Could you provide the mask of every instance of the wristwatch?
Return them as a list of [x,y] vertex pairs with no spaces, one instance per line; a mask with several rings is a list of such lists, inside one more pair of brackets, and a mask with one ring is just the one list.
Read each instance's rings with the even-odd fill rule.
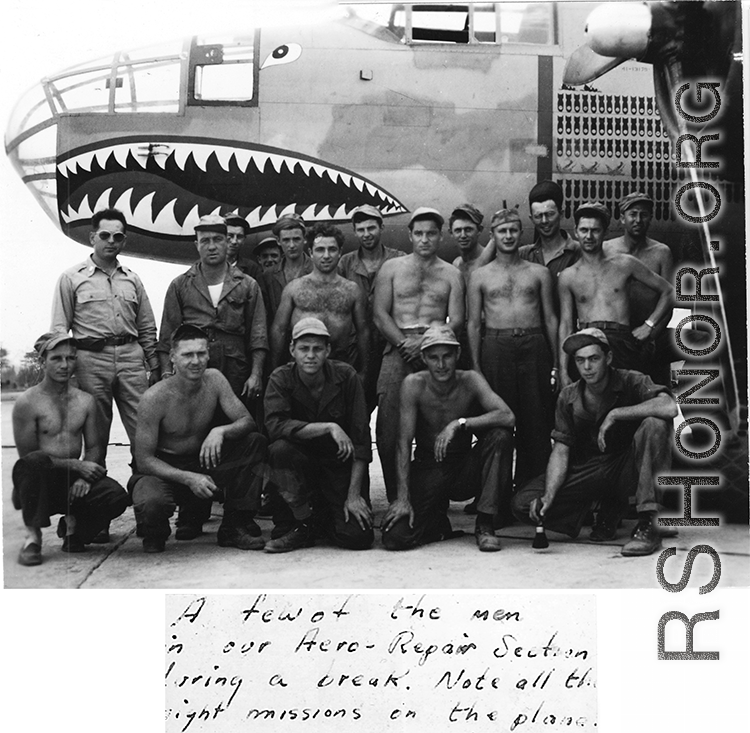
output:
[[459,429],[465,429],[466,427],[467,422],[466,418],[462,417],[457,419]]
[[644,321],[644,325],[648,326],[649,328],[653,330],[655,326],[655,324],[649,319],[647,319]]

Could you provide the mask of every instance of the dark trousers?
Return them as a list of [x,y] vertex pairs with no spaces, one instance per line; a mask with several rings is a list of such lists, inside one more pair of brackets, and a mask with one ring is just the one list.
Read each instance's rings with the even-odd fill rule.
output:
[[414,513],[414,527],[410,527],[408,518],[401,518],[382,537],[384,547],[389,550],[403,550],[442,539],[452,530],[447,515],[450,500],[461,501],[478,495],[478,511],[489,515],[509,514],[511,495],[510,473],[512,457],[512,432],[506,428],[494,428],[483,433],[471,450],[460,456],[450,457],[439,463],[431,457],[415,457],[410,466],[409,497]]
[[378,412],[376,420],[376,442],[382,469],[387,498],[390,503],[397,497],[396,464],[397,435],[400,418],[400,391],[403,381],[407,375],[425,368],[422,361],[408,363],[403,360],[397,349],[391,347],[383,356],[377,384],[378,398]]
[[51,526],[50,517],[56,514],[71,514],[76,520],[75,535],[85,543],[89,542],[115,518],[121,515],[129,504],[128,494],[120,484],[106,476],[93,484],[86,496],[69,499],[69,489],[78,477],[65,469],[54,468],[50,456],[42,451],[34,451],[19,459],[14,465],[12,474],[13,482],[12,500],[14,508],[22,510],[24,524],[29,527],[39,528]]
[[[258,433],[252,433],[244,438],[223,443],[220,465],[213,469],[202,468],[196,454],[182,456],[160,453],[156,456],[174,467],[183,470],[211,476],[224,498],[224,524],[232,526],[241,521],[241,516],[251,517],[258,508],[260,492],[263,480],[266,439]],[[177,505],[181,507],[180,524],[203,523],[210,513],[212,499],[200,499],[185,485],[169,482],[152,475],[134,474],[127,485],[132,497],[136,520],[141,536],[165,540],[171,533],[169,521]]]
[[[657,511],[656,484],[658,475],[666,473],[671,463],[671,425],[668,421],[653,417],[643,419],[637,430],[629,450],[593,456],[584,462],[571,464],[564,483],[559,489],[545,516],[544,527],[576,538],[579,533],[585,517],[594,502],[601,502],[601,510],[611,517],[620,518],[626,511],[629,497],[635,493],[637,512]],[[529,509],[533,500],[543,496],[545,489],[545,475],[537,477],[519,491],[513,499],[513,513],[520,520],[529,524],[534,524],[529,515]]]
[[275,440],[269,447],[268,462],[270,470],[269,487],[278,494],[274,515],[274,524],[282,529],[273,534],[278,535],[293,525],[293,520],[304,521],[313,517],[333,544],[349,549],[367,549],[373,544],[374,536],[372,528],[363,530],[352,516],[345,522],[343,508],[347,497],[353,464],[352,459],[342,463],[336,457],[336,448],[333,440],[327,437],[302,445],[284,439]]
[[520,487],[544,470],[551,451],[550,434],[553,422],[553,398],[550,386],[552,359],[545,337],[542,333],[516,336],[487,329],[481,348],[481,362],[482,372],[493,390],[506,402],[516,417],[515,439],[516,459],[515,486]]

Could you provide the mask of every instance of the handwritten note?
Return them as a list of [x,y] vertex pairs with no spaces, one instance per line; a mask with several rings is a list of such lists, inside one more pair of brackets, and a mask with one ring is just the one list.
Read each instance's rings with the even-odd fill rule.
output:
[[167,596],[166,641],[166,730],[170,733],[209,731],[434,731],[590,731],[596,729],[596,609],[594,596],[522,595],[447,595],[414,593],[378,595],[283,594]]

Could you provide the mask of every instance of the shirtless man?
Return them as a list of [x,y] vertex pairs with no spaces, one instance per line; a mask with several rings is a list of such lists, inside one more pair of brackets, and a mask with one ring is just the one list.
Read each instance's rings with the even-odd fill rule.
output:
[[[513,413],[479,373],[456,369],[460,347],[454,332],[448,325],[433,325],[424,333],[422,351],[427,370],[406,376],[402,384],[397,466],[398,493],[383,517],[383,543],[386,549],[401,550],[454,536],[447,514],[450,499],[464,500],[478,493],[479,499],[475,535],[479,550],[488,552],[500,550],[500,540],[494,535],[493,520],[501,505],[509,503],[511,490],[509,479],[512,450]],[[412,440],[416,437],[416,456],[411,460]],[[472,434],[480,439],[472,449]]]
[[75,339],[64,333],[46,333],[37,340],[35,347],[41,360],[44,374],[42,381],[24,392],[14,405],[12,416],[14,437],[19,457],[13,468],[12,506],[21,511],[27,534],[17,560],[23,566],[41,565],[42,527],[50,527],[50,515],[62,514],[56,533],[63,539],[62,550],[66,552],[83,552],[95,536],[126,509],[129,500],[122,486],[105,474],[103,445],[97,430],[95,401],[91,395],[71,385],[77,352]]
[[[620,221],[625,230],[623,236],[605,242],[603,248],[606,256],[619,253],[632,255],[655,273],[665,279],[673,277],[673,258],[668,246],[650,238],[647,235],[653,214],[653,200],[647,195],[641,192],[627,194],[620,202]],[[650,335],[656,347],[649,376],[657,383],[669,386],[671,381],[670,368],[671,357],[670,340],[667,329],[671,315],[671,308],[657,324]],[[656,305],[657,297],[653,291],[638,282],[632,282],[629,296],[631,324],[634,327],[644,322]]]
[[[557,379],[557,339],[558,321],[553,304],[553,277],[545,266],[522,260],[518,252],[522,229],[520,214],[516,209],[503,209],[493,214],[490,229],[496,253],[492,263],[472,273],[468,297],[469,306],[468,329],[472,367],[485,376],[491,387],[505,402],[516,416],[516,458],[515,485],[519,487],[544,470],[551,450],[549,435],[552,425],[552,385]],[[510,506],[502,507],[500,521],[512,521]],[[485,323],[484,338],[480,335],[482,317]]]
[[[671,286],[667,281],[655,274],[641,262],[630,255],[617,253],[607,256],[603,250],[603,241],[611,216],[603,203],[583,203],[575,212],[576,231],[583,254],[578,262],[562,272],[558,280],[561,312],[559,334],[560,345],[576,329],[574,315],[577,311],[578,328],[600,328],[607,337],[612,351],[614,367],[647,373],[649,368],[648,340],[656,324],[667,315],[670,304]],[[631,329],[629,294],[631,284],[636,280],[657,293],[658,300],[653,310],[641,325]],[[561,383],[565,387],[573,380],[568,372],[568,355],[560,348]]]
[[406,375],[424,368],[420,349],[422,337],[429,326],[435,322],[448,324],[457,334],[463,326],[465,309],[463,279],[458,269],[440,259],[437,255],[444,219],[437,210],[427,207],[419,207],[413,212],[408,226],[413,252],[407,256],[390,260],[384,263],[375,281],[374,316],[376,326],[388,342],[378,379],[378,413],[376,425],[376,440],[389,502],[395,500],[397,492],[396,477],[396,452],[397,438],[394,426],[398,424],[400,387]]
[[467,203],[460,205],[454,209],[449,220],[449,230],[460,251],[460,255],[454,259],[452,264],[459,269],[464,279],[464,286],[468,287],[469,277],[480,265],[480,256],[485,248],[479,244],[479,237],[483,229],[482,225],[483,215],[473,204]]
[[353,210],[351,219],[354,232],[359,244],[357,249],[342,256],[338,266],[339,273],[344,277],[356,283],[366,295],[367,303],[367,320],[370,336],[368,367],[364,384],[365,398],[370,415],[377,405],[377,382],[386,342],[374,324],[373,307],[375,279],[384,262],[395,257],[403,257],[406,253],[384,246],[381,242],[383,227],[383,215],[378,209],[370,205],[363,205]]
[[[369,329],[366,318],[366,295],[356,284],[338,274],[337,270],[344,242],[344,236],[339,228],[326,224],[318,224],[310,230],[308,236],[313,265],[313,272],[293,281],[284,288],[271,330],[272,364],[277,368],[284,360],[284,351],[288,357],[289,331],[300,319],[314,317],[325,323],[330,334],[331,353],[329,358],[344,361],[359,369],[363,378],[368,365],[369,341]],[[356,331],[356,349],[351,348],[351,336],[353,327]]]
[[[136,442],[136,456],[138,471],[129,482],[137,522],[145,553],[163,552],[170,532],[169,519],[177,505],[182,505],[176,535],[177,540],[193,539],[202,533],[202,521],[207,514],[205,505],[224,495],[224,516],[217,535],[218,545],[248,550],[264,548],[260,529],[253,519],[261,489],[266,441],[257,431],[254,421],[219,370],[208,368],[208,335],[196,326],[182,325],[172,335],[171,358],[175,376],[154,386],[145,393],[139,406]],[[219,406],[230,423],[213,427],[215,413]]]

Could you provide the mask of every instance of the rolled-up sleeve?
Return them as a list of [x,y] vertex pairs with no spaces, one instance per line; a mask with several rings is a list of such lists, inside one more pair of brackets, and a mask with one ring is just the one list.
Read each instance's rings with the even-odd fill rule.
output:
[[551,434],[552,439],[556,442],[559,442],[571,447],[575,446],[575,433],[573,417],[573,406],[570,399],[570,390],[576,388],[576,383],[562,390],[558,397],[556,405],[555,424]]
[[292,411],[291,398],[292,386],[285,377],[284,367],[280,367],[271,374],[266,390],[264,399],[265,425],[270,442],[283,438],[294,440],[296,433],[310,423],[292,418]]

